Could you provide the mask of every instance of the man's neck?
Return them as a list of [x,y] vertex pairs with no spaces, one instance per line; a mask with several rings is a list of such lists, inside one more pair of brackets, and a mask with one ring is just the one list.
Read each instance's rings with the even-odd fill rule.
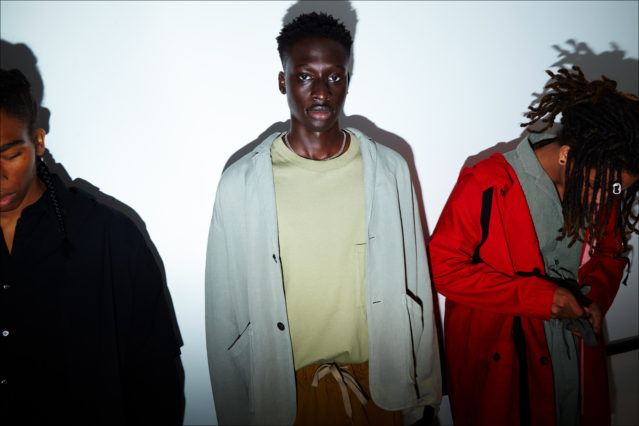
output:
[[291,128],[286,137],[289,147],[298,155],[305,158],[315,160],[325,160],[340,155],[347,150],[350,143],[350,135],[346,132],[341,130],[338,123],[329,129],[323,132],[311,131],[301,126],[291,123]]
[[533,150],[533,151],[543,169],[552,181],[557,191],[558,196],[562,201],[564,192],[564,185],[562,173],[558,162],[560,147],[558,143],[552,143]]
[[23,210],[30,205],[36,202],[44,194],[46,187],[39,179],[36,179],[33,186],[29,190],[27,194],[18,207],[10,211],[0,213],[0,224],[5,242],[9,252],[11,254],[14,237],[18,219],[20,218]]

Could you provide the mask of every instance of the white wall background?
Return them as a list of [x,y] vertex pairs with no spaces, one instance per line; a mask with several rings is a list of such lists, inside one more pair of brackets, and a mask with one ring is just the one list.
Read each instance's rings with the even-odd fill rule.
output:
[[[182,358],[186,374],[186,424],[213,424],[215,419],[205,353],[203,283],[207,234],[216,186],[226,160],[274,123],[288,119],[287,103],[277,90],[276,75],[280,69],[275,40],[283,17],[293,2],[19,2],[1,1],[1,38],[10,43],[25,43],[36,56],[45,87],[44,105],[52,111],[47,147],[72,178],[82,178],[136,211],[143,219],[163,261],[184,343]],[[464,160],[499,143],[514,140],[521,132],[522,113],[547,81],[543,71],[561,59],[555,45],[594,74],[604,71],[626,82],[625,89],[637,93],[638,2],[351,2],[357,16],[354,74],[345,113],[363,116],[411,147],[422,190],[428,226],[431,233]],[[612,358],[616,424],[639,424],[637,351]],[[637,312],[637,251],[628,288],[623,286],[607,320],[610,339],[639,335]],[[440,416],[444,424],[451,422],[446,400]],[[571,38],[590,47],[577,49],[568,42]]]

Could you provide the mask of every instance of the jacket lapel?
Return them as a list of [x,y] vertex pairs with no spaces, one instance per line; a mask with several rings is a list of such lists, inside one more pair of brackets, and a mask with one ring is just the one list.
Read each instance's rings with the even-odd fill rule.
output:
[[[523,191],[512,168],[508,167],[508,170],[512,184],[507,187],[500,188],[497,192],[498,203],[503,221],[504,238],[507,243],[513,269],[512,273],[521,272],[531,272],[536,269],[541,273],[545,273],[538,242],[533,223]],[[531,251],[530,247],[536,247],[536,250]]]
[[360,143],[360,150],[361,154],[364,179],[365,205],[366,226],[369,231],[369,238],[371,237],[369,227],[374,199],[376,179],[377,148],[373,140],[358,130],[350,127],[346,129],[353,133],[358,139]]
[[248,176],[248,187],[256,192],[248,194],[249,199],[247,205],[252,205],[255,210],[261,212],[262,220],[259,226],[265,226],[269,237],[273,252],[279,259],[279,244],[277,218],[273,172],[271,156],[271,148],[274,141],[281,133],[274,133],[257,146],[253,152],[253,157],[254,167],[249,169],[250,176]]

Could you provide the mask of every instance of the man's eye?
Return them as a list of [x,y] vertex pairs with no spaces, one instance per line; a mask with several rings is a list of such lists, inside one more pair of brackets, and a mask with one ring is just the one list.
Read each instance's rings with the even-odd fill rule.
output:
[[12,160],[16,158],[21,155],[22,152],[20,151],[16,151],[18,152],[2,155],[3,159],[8,160]]
[[299,74],[298,78],[302,81],[307,82],[305,81],[310,81],[312,78],[309,74],[303,73],[301,74]]
[[333,74],[328,77],[329,82],[334,83],[338,82],[342,80],[342,76],[341,76],[337,74]]

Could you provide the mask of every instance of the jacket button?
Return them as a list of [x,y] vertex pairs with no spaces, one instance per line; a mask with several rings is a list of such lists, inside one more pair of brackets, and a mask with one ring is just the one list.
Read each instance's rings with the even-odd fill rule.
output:
[[283,323],[279,322],[278,321],[277,326],[278,329],[283,331],[284,329],[285,331],[285,327]]
[[548,357],[544,356],[543,355],[540,359],[540,363],[543,365],[547,365],[549,362],[549,361]]
[[492,357],[493,360],[495,361],[499,361],[500,359],[500,354],[498,353],[494,353]]

